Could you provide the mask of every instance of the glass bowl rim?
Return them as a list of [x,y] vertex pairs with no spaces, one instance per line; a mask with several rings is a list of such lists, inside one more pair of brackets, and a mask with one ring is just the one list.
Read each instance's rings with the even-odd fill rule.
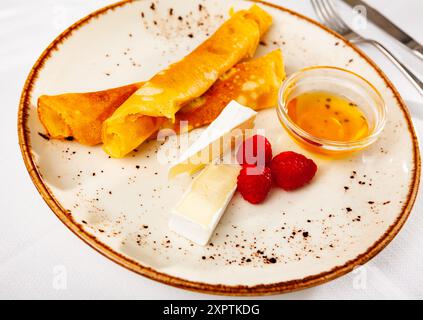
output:
[[[376,140],[383,130],[386,122],[386,103],[378,89],[371,83],[363,77],[352,71],[338,67],[330,66],[313,66],[304,68],[292,74],[287,78],[285,80],[279,90],[278,97],[278,106],[277,111],[280,121],[291,131],[295,134],[300,136],[304,141],[304,138],[321,146],[340,148],[344,150],[353,149],[359,147],[368,146]],[[283,97],[286,90],[288,89],[292,82],[300,76],[310,71],[319,69],[324,70],[324,69],[334,71],[334,70],[343,72],[358,78],[374,92],[380,101],[380,106],[376,112],[379,116],[374,128],[370,134],[358,140],[352,141],[340,141],[320,138],[310,134],[293,122],[287,113],[284,106],[285,102]]]

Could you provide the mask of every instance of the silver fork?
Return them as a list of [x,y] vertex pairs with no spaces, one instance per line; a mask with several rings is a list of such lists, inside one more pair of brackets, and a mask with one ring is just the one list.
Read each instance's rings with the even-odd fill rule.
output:
[[370,44],[374,46],[384,54],[403,74],[415,87],[419,93],[423,96],[423,82],[410,70],[394,55],[384,46],[376,40],[365,38],[355,32],[347,25],[336,11],[332,0],[311,0],[314,9],[319,19],[327,26],[334,31],[340,34],[350,42],[359,44],[364,43]]

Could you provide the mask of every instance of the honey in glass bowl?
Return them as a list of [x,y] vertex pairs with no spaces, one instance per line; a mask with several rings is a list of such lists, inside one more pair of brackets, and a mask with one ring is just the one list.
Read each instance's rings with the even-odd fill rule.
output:
[[377,89],[364,78],[350,71],[334,67],[310,67],[302,70],[290,76],[281,87],[278,104],[278,116],[283,126],[292,137],[303,146],[311,151],[328,155],[345,155],[364,148],[375,142],[381,133],[385,124],[386,110],[385,103]]
[[292,121],[305,131],[314,136],[323,139],[341,141],[347,142],[360,140],[369,134],[369,124],[364,114],[357,104],[343,97],[327,92],[306,92],[289,101],[288,106],[288,115]]

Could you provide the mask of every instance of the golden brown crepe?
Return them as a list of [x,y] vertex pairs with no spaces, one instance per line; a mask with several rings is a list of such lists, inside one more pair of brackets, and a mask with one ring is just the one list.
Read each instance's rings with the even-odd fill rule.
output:
[[132,94],[141,87],[142,83],[139,83],[97,92],[83,93],[71,93],[52,96],[42,95],[38,101],[38,114],[40,119],[50,138],[61,139],[72,138],[82,144],[89,145],[96,145],[101,143],[101,128],[104,121]]
[[159,127],[162,120],[151,123],[151,119],[142,119],[146,116],[155,117],[164,117],[174,120],[175,115],[184,104],[204,94],[214,83],[218,78],[240,61],[252,57],[258,45],[260,38],[270,27],[272,20],[271,16],[254,4],[250,9],[237,12],[228,20],[208,39],[182,60],[171,65],[166,69],[158,73],[138,90],[104,122],[102,132],[102,140],[104,144],[104,150],[113,157],[123,157],[148,138],[140,128],[146,121],[151,128],[155,125]]
[[181,131],[181,121],[185,121],[187,125],[182,130],[191,130],[211,123],[221,112],[230,101],[234,100],[257,111],[266,108],[276,106],[277,103],[278,91],[282,82],[286,77],[282,55],[280,50],[276,50],[264,56],[247,62],[240,63],[233,68],[224,75],[202,96],[194,100],[182,108],[176,115],[176,119],[175,123],[169,120],[164,123],[162,127],[173,129],[177,134]]
[[[185,105],[176,115],[176,123],[164,118],[144,117],[139,129],[143,131],[143,135],[150,136],[160,128],[170,128],[179,133],[180,121],[188,121],[188,130],[194,129],[210,123],[216,118],[227,104],[233,99],[256,110],[275,106],[277,102],[277,91],[285,76],[283,60],[280,50],[276,50],[262,57],[238,64],[221,77],[203,96]],[[73,138],[80,143],[87,145],[96,145],[101,143],[101,123],[114,112],[128,96],[141,87],[142,82],[130,85],[91,93],[71,93],[52,96],[40,96],[38,103],[38,111],[39,117],[50,138],[57,139]],[[259,85],[254,86],[253,82]]]

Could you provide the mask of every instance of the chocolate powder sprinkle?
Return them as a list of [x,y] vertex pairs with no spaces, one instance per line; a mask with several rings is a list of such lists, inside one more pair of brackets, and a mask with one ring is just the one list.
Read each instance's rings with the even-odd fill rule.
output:
[[276,258],[271,258],[267,260],[269,263],[273,264],[277,262]]

